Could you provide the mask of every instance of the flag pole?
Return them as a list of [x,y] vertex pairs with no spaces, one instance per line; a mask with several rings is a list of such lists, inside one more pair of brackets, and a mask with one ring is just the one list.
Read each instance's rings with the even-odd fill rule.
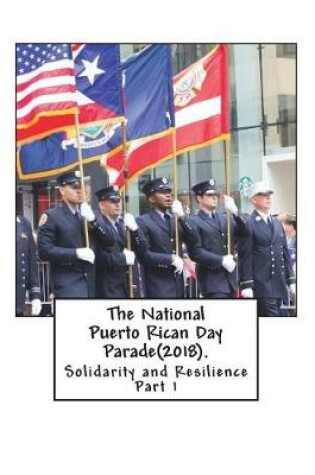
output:
[[[222,63],[223,70],[223,74],[226,82],[226,112],[228,124],[228,135],[224,141],[225,159],[225,165],[226,187],[226,193],[229,197],[230,193],[230,154],[231,134],[229,118],[230,118],[229,103],[229,54],[228,45],[222,45],[223,49],[223,65]],[[230,210],[227,210],[227,248],[228,254],[232,254],[231,224],[231,214]],[[224,74],[225,70],[225,76]]]
[[[130,211],[129,192],[129,186],[128,163],[128,159],[126,135],[126,121],[124,117],[121,122],[121,130],[123,149],[123,163],[124,189],[123,199],[124,205],[124,211],[125,213]],[[133,276],[133,266],[129,265],[128,279],[129,291],[129,297],[134,299]],[[131,237],[130,230],[126,228],[127,248],[129,250],[131,250]]]
[[[78,108],[76,108],[75,117],[75,122],[76,136],[77,142],[78,158],[81,180],[81,191],[84,203],[87,199],[85,191],[84,176],[83,161],[80,141],[79,124],[79,115]],[[89,237],[88,230],[88,223],[86,218],[84,218],[84,234],[86,245],[86,247],[90,247]]]
[[[226,194],[229,195],[230,193],[230,137],[224,141],[225,147],[224,145],[225,155],[225,165],[226,185]],[[227,248],[228,254],[231,254],[232,249],[231,248],[231,214],[230,210],[227,210]]]
[[[172,128],[171,129],[172,149],[173,161],[173,179],[174,199],[176,199],[177,201],[178,193],[178,183],[177,164],[176,143],[176,128],[174,127]],[[175,213],[175,251],[178,256],[179,254],[179,236],[178,221],[178,217]]]
[[[174,88],[172,74],[172,47],[173,46],[169,45],[168,52],[169,68],[170,76],[168,82],[168,92],[169,108],[168,113],[169,121],[172,146],[173,170],[173,179],[174,199],[177,200],[178,196],[178,184],[177,161],[177,143],[176,130],[175,115],[174,92]],[[179,255],[179,238],[178,217],[175,213],[175,251],[176,255]]]

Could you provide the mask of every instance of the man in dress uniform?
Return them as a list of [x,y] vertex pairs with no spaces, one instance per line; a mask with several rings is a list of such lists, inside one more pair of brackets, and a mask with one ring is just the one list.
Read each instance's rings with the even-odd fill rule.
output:
[[96,256],[96,298],[128,298],[128,266],[133,266],[135,262],[135,256],[134,252],[126,248],[126,227],[131,231],[134,240],[139,242],[138,235],[138,227],[136,222],[132,215],[127,212],[125,216],[125,223],[121,218],[121,198],[118,186],[110,186],[96,192],[101,213],[100,224],[107,234],[113,233],[114,237],[113,244],[102,249],[98,249]]
[[[191,223],[197,230],[197,239],[188,248],[189,255],[192,260],[196,262],[197,277],[201,294],[205,298],[232,298],[238,284],[237,280],[235,255],[234,241],[232,247],[232,254],[228,254],[227,243],[227,217],[223,214],[217,212],[218,200],[219,194],[216,187],[214,178],[197,184],[192,189],[195,194],[199,209],[198,214],[190,218]],[[224,200],[225,208],[230,211],[232,215],[231,224],[231,237],[247,236],[249,234],[245,219],[239,215],[237,206],[235,204],[233,198],[225,195]]]
[[291,296],[295,296],[295,279],[290,260],[284,230],[281,222],[271,216],[272,198],[273,192],[267,182],[257,182],[249,188],[248,195],[254,207],[254,212],[247,218],[250,229],[250,237],[243,241],[240,246],[241,278],[240,284],[242,289],[241,293],[243,297],[248,298],[254,297],[258,299],[258,316],[281,316],[280,304],[287,298],[287,284],[290,289]]
[[16,316],[22,316],[24,315],[26,291],[29,291],[29,298],[31,302],[31,316],[37,316],[41,313],[41,309],[40,290],[37,263],[37,253],[30,222],[24,217],[18,215],[16,219]]
[[55,298],[86,298],[94,296],[94,265],[95,255],[93,249],[86,246],[84,238],[83,223],[82,216],[88,220],[92,239],[95,234],[106,245],[113,243],[113,237],[106,234],[97,221],[91,207],[86,203],[82,203],[81,210],[82,195],[80,183],[80,173],[72,171],[58,177],[57,181],[62,199],[62,205],[48,211],[42,215],[39,221],[38,240],[39,257],[43,260],[50,262],[51,275],[53,288],[52,289]]
[[[157,178],[149,182],[143,187],[143,191],[147,198],[152,208],[149,212],[142,215],[137,218],[138,225],[143,233],[146,241],[146,247],[141,253],[137,253],[138,259],[143,268],[144,276],[145,298],[181,298],[184,296],[183,271],[183,261],[181,257],[181,242],[184,236],[188,239],[193,239],[192,236],[193,231],[183,211],[179,201],[173,201],[172,196],[172,187],[170,182],[166,177]],[[178,217],[179,243],[179,251],[176,255],[175,236],[175,213]]]

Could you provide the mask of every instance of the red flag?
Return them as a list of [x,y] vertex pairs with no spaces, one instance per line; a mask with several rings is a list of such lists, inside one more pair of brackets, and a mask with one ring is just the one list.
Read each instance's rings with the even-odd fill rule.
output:
[[17,140],[18,144],[26,143],[46,136],[56,131],[62,130],[75,123],[74,115],[76,108],[76,92],[74,67],[69,44],[27,44],[19,43],[16,48],[17,74]]
[[[176,133],[176,154],[207,146],[219,140],[223,140],[229,138],[229,109],[228,86],[228,56],[227,45],[218,45],[214,50],[178,74],[173,78]],[[156,166],[163,161],[172,157],[172,140],[171,133],[175,132],[171,129],[169,135],[151,137],[130,141],[127,145],[129,155],[128,164],[128,173],[130,178],[134,178],[147,169]],[[122,171],[123,156],[121,151],[108,156],[106,165],[110,174],[111,180],[121,186],[125,180]]]
[[176,116],[176,140],[178,153],[197,148],[206,146],[218,140],[227,139],[229,132],[228,81],[228,54],[226,45],[219,45],[216,49],[174,77],[174,97]]

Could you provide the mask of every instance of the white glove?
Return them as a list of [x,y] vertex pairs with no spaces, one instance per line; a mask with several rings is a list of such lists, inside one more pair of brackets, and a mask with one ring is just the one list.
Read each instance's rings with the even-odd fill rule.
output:
[[294,298],[296,294],[296,285],[297,284],[294,283],[290,284],[289,289],[289,290],[291,298]]
[[233,198],[227,195],[224,195],[224,205],[226,210],[230,211],[233,215],[237,215],[238,213],[238,209],[235,203]]
[[124,223],[125,227],[129,229],[131,231],[135,231],[138,229],[138,225],[133,215],[129,213],[126,213],[124,217]]
[[93,250],[87,247],[85,248],[80,248],[76,249],[76,254],[78,258],[78,259],[86,261],[91,263],[92,264],[94,263],[95,259],[95,255]]
[[172,258],[172,264],[175,268],[175,273],[181,274],[183,271],[184,262],[183,261],[179,256],[175,255],[173,255]]
[[178,200],[174,200],[172,204],[171,209],[172,213],[176,214],[179,218],[184,216],[184,212],[183,210],[182,203]]
[[241,290],[241,296],[244,298],[248,298],[252,299],[253,297],[253,289],[251,288],[246,288]]
[[130,265],[134,265],[135,259],[135,254],[134,252],[127,249],[124,249],[123,252],[125,256],[126,260],[126,264],[129,266]]
[[42,307],[42,305],[40,299],[35,299],[31,301],[31,315],[34,316],[38,316],[40,314]]
[[222,266],[230,273],[232,273],[234,270],[236,266],[236,262],[234,260],[233,255],[228,254],[228,255],[223,256],[222,262]]
[[95,215],[91,207],[87,202],[83,202],[81,205],[80,212],[81,210],[81,215],[89,222],[93,222],[95,219]]

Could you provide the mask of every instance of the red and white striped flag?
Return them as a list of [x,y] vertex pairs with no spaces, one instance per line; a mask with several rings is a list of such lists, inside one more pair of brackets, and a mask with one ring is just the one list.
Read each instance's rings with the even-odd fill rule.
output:
[[75,123],[74,115],[76,110],[76,92],[74,63],[72,59],[70,44],[26,44],[18,43],[16,49],[17,99],[17,144],[23,144],[44,137],[56,131],[64,130]]

